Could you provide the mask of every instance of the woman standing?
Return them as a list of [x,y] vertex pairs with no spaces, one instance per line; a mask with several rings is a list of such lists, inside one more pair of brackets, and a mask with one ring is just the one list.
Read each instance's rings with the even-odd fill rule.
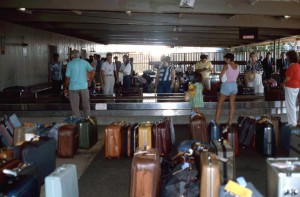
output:
[[227,124],[229,127],[232,123],[232,121],[235,109],[235,100],[237,92],[238,92],[237,83],[236,81],[239,74],[239,69],[238,65],[234,62],[234,56],[232,53],[228,53],[224,56],[224,60],[226,64],[224,65],[220,75],[220,82],[222,78],[224,74],[225,75],[226,81],[225,82],[223,77],[220,93],[220,94],[217,106],[217,108],[215,116],[215,123],[219,124],[219,118],[221,113],[222,107],[223,104],[227,96],[229,96],[230,104],[230,113],[229,118]]
[[131,65],[129,60],[129,56],[127,55],[123,55],[123,63],[120,68],[119,71],[119,72],[123,73],[123,88],[125,89],[129,89],[131,85]]
[[260,61],[257,60],[257,56],[255,52],[251,52],[250,55],[250,59],[247,65],[245,72],[245,74],[249,72],[254,72],[252,73],[256,76],[255,77],[253,82],[249,81],[246,80],[247,86],[250,87],[254,87],[254,92],[257,93],[263,93],[263,89],[262,78],[263,67]]
[[286,78],[284,82],[285,86],[285,95],[286,107],[288,123],[289,125],[296,126],[300,124],[299,119],[297,123],[297,115],[296,102],[298,97],[300,85],[300,69],[299,58],[295,50],[291,50],[286,53],[287,58],[290,63],[290,65],[287,70],[285,74]]

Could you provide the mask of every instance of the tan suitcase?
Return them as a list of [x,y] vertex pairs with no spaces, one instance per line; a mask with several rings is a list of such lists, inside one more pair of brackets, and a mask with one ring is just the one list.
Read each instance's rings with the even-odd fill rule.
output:
[[120,158],[120,157],[122,153],[122,129],[125,125],[125,123],[123,122],[115,122],[111,124],[106,126],[105,129],[105,158]]
[[150,149],[146,151],[141,151],[137,150],[132,160],[131,175],[130,197],[157,197],[159,196],[160,188],[160,180],[161,172],[159,152],[158,149]]
[[147,150],[151,148],[152,148],[152,123],[148,122],[146,123],[141,123],[138,130],[138,148],[142,149]]
[[201,174],[200,179],[201,177],[200,186],[201,190],[200,193],[200,197],[218,197],[219,188],[220,186],[220,177],[219,162],[211,153],[207,152],[202,152],[201,155]]

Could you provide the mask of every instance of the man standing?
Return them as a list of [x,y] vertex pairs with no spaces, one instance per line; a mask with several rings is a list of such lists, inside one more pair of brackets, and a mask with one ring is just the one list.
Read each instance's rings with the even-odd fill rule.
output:
[[52,89],[54,94],[61,94],[62,76],[62,63],[57,59],[59,59],[59,55],[56,53],[54,54],[53,55],[53,60],[50,64],[49,66],[48,81],[52,80]]
[[158,70],[155,81],[155,88],[157,89],[157,93],[172,93],[172,90],[174,86],[176,74],[174,67],[171,65],[170,64],[170,57],[166,56],[167,57],[162,58],[162,63],[163,63],[162,67]]
[[68,95],[69,92],[69,97],[72,110],[72,116],[77,117],[81,117],[79,109],[79,103],[80,99],[79,96],[81,96],[82,103],[84,115],[85,119],[86,118],[90,116],[90,105],[88,85],[88,80],[87,73],[90,75],[89,80],[93,80],[95,72],[90,64],[85,60],[79,58],[80,54],[78,50],[73,50],[71,54],[71,56],[72,60],[67,64],[66,77],[64,87],[64,95]]
[[275,63],[273,58],[271,56],[271,52],[267,52],[266,57],[264,58],[262,63],[264,72],[264,79],[267,80],[271,78],[272,76],[274,64]]
[[202,54],[200,56],[200,61],[196,63],[195,68],[195,72],[200,72],[202,76],[202,78],[205,89],[210,90],[210,74],[213,73],[213,67],[212,63],[208,60],[208,55]]
[[112,95],[114,91],[114,85],[117,80],[116,66],[112,61],[112,53],[107,53],[106,57],[107,59],[107,61],[102,64],[101,70],[100,74],[102,83],[104,87],[103,86],[103,91],[104,95]]
[[285,59],[285,52],[281,52],[280,56],[281,58],[276,60],[276,64],[278,71],[279,69],[280,79],[280,83],[284,83],[283,82],[285,78],[285,73],[288,66],[288,61],[286,57]]

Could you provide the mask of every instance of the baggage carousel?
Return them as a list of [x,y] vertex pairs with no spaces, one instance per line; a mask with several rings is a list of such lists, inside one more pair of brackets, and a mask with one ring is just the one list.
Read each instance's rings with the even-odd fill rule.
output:
[[[144,92],[142,96],[118,96],[114,95],[110,96],[98,95],[94,95],[90,97],[91,101],[91,112],[92,116],[96,116],[99,122],[105,124],[112,121],[119,120],[129,121],[131,122],[155,119],[165,116],[170,116],[174,117],[175,122],[185,124],[188,120],[191,108],[188,102],[184,101],[184,94],[177,93],[158,95]],[[51,118],[66,117],[71,115],[71,109],[68,99],[62,96],[50,95],[40,95],[36,98],[17,102],[0,102],[0,115],[16,113],[20,117],[25,117],[31,119],[45,117]],[[274,114],[285,117],[286,112],[285,105],[285,101],[264,101],[264,94],[257,94],[253,95],[237,95],[236,104],[235,118],[241,115],[256,116],[267,114]],[[217,102],[205,102],[201,112],[204,113],[207,119],[213,119],[217,105]],[[229,102],[225,101],[222,112],[221,119],[226,120],[229,114]]]

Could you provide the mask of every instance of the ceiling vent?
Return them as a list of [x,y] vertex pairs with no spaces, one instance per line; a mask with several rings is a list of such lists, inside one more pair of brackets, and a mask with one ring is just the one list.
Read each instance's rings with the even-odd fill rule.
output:
[[195,0],[181,0],[180,3],[179,7],[184,8],[194,8]]

